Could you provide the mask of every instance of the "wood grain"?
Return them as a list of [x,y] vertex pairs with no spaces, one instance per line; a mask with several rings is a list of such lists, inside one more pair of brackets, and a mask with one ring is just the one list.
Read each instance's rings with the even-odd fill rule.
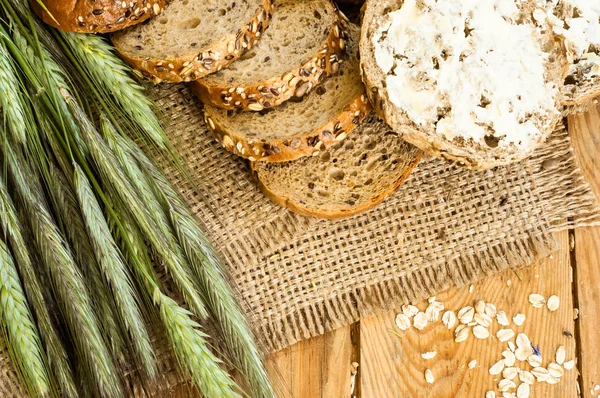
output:
[[[421,332],[413,328],[404,332],[395,327],[395,313],[390,312],[361,320],[361,378],[362,398],[387,397],[391,398],[424,397],[483,397],[487,390],[494,389],[497,382],[501,377],[488,374],[489,367],[502,357],[501,353],[507,346],[494,337],[484,340],[475,339],[472,335],[464,343],[455,343],[453,335],[441,322],[430,324]],[[510,270],[496,276],[488,278],[475,285],[469,294],[469,288],[453,289],[438,295],[437,299],[456,312],[465,305],[472,305],[475,300],[482,300],[495,304],[499,310],[504,310],[510,318],[518,313],[526,314],[526,321],[520,328],[511,323],[513,330],[527,333],[534,344],[540,344],[545,366],[554,355],[559,345],[565,346],[568,359],[576,358],[575,339],[564,335],[563,330],[574,334],[573,307],[571,281],[570,256],[568,249],[568,231],[557,236],[562,249],[551,258],[532,268],[515,271]],[[532,389],[531,397],[577,397],[577,371],[566,372],[559,384],[535,383]],[[556,293],[562,302],[558,311],[552,313],[545,308],[533,308],[528,301],[529,293],[539,293],[547,297]],[[433,371],[435,382],[430,385],[424,380],[424,371],[428,368]],[[437,356],[430,360],[423,360],[421,353],[437,350]],[[468,363],[475,358],[479,364],[473,369],[468,369]],[[417,305],[422,311],[428,306],[425,302]],[[495,321],[491,330],[497,331],[500,327]],[[529,364],[516,362],[528,370]]]
[[[576,272],[576,297],[579,310],[578,329],[578,335],[581,347],[580,354],[580,362],[582,397],[596,397],[600,395],[600,390],[593,391],[595,385],[600,385],[600,363],[598,359],[600,354],[600,333],[597,313],[600,314],[600,228],[591,228],[579,229],[574,232],[575,240],[574,256]],[[569,130],[580,166],[598,198],[600,198],[600,106],[584,114],[569,116]]]
[[351,339],[351,326],[346,326],[324,335],[300,342],[279,352],[272,355],[268,361],[271,376],[281,397],[300,398],[313,398],[350,397],[350,391],[353,356],[353,347]]

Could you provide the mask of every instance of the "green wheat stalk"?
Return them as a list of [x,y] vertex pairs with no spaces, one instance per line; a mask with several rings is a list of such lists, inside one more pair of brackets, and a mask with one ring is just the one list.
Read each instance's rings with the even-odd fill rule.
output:
[[2,328],[8,342],[10,356],[13,361],[26,388],[32,396],[48,397],[51,391],[49,372],[45,363],[42,345],[26,300],[12,256],[4,241],[0,239],[0,317],[2,321]]
[[97,260],[110,286],[121,316],[121,321],[127,329],[134,346],[134,351],[146,373],[153,379],[156,374],[156,364],[153,349],[138,306],[139,301],[132,285],[120,252],[114,240],[109,227],[91,186],[79,166],[75,163],[74,168],[75,188],[82,212]]
[[112,100],[116,104],[110,109],[118,111],[122,115],[124,120],[133,121],[147,136],[150,140],[161,148],[165,148],[168,140],[153,110],[152,102],[145,95],[142,87],[130,77],[128,68],[121,59],[114,55],[113,48],[100,36],[80,34],[60,31],[60,35],[72,53],[76,61],[75,64],[81,65],[82,72],[87,74],[103,96],[103,100],[108,102]]
[[183,248],[197,278],[201,294],[210,311],[217,320],[234,363],[238,369],[247,379],[252,389],[253,396],[260,397],[274,397],[275,395],[264,367],[260,351],[252,339],[252,333],[224,275],[219,258],[205,236],[204,232],[197,222],[195,217],[162,172],[157,168],[133,142],[122,139],[120,144],[141,162],[148,173],[149,182],[155,185],[157,195],[163,196],[164,206],[168,211],[179,241]]
[[162,292],[158,278],[152,264],[142,233],[135,223],[127,213],[125,206],[119,199],[113,196],[113,208],[117,210],[118,217],[109,217],[113,225],[113,229],[120,239],[129,264],[144,287],[145,294],[150,298],[159,311],[160,318],[166,330],[168,339],[173,349],[180,367],[186,371],[194,383],[206,397],[240,397],[235,384],[231,378],[219,365],[220,361],[209,349],[208,336],[200,330],[200,326],[192,320],[192,314],[180,306],[173,300]]
[[25,118],[24,106],[22,96],[22,87],[15,71],[13,60],[4,45],[0,42],[0,72],[0,102],[0,108],[3,114],[4,123],[8,125],[11,133],[22,143],[26,143],[26,137],[25,132],[30,127],[30,119]]
[[25,291],[36,317],[38,329],[45,348],[48,363],[57,381],[62,395],[70,398],[78,395],[66,352],[61,342],[60,338],[47,307],[31,256],[29,252],[29,248],[21,231],[21,224],[15,207],[4,182],[0,177],[0,209],[2,228],[12,248],[16,262],[18,266]]
[[110,397],[121,397],[122,393],[120,382],[114,365],[103,341],[86,286],[74,260],[71,252],[52,216],[42,195],[42,188],[36,184],[37,178],[27,165],[26,159],[7,146],[4,149],[4,160],[27,217],[35,246],[42,259],[52,283],[52,287],[77,349],[78,358],[82,363],[89,377],[94,380],[100,393]]
[[68,241],[78,264],[94,298],[92,304],[97,313],[105,343],[110,348],[114,358],[121,362],[125,361],[126,344],[120,328],[117,323],[118,315],[115,310],[114,298],[110,296],[95,257],[90,255],[94,250],[87,234],[84,221],[75,195],[65,177],[52,163],[49,167],[49,184],[54,188],[49,193],[59,227]]
[[136,191],[120,166],[118,161],[108,147],[87,117],[68,93],[62,92],[74,116],[80,124],[82,137],[103,181],[110,183],[116,193],[127,206],[128,210],[139,225],[150,243],[160,256],[166,267],[188,304],[197,315],[206,314],[206,310],[203,303],[194,287],[193,278],[190,274],[185,260],[179,255],[177,245],[174,238],[170,235],[164,236],[159,232],[170,229],[166,226],[159,226],[155,217],[140,201]]

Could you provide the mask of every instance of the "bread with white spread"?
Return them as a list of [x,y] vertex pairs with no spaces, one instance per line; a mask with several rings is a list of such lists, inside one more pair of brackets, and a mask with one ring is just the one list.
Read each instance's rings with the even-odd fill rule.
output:
[[360,49],[362,70],[368,93],[376,110],[403,138],[432,155],[459,162],[467,167],[479,169],[504,165],[528,156],[551,132],[560,117],[561,90],[568,66],[562,45],[547,24],[536,22],[533,18],[535,3],[529,1],[505,0],[391,0],[379,1],[371,0],[366,3]]
[[592,0],[537,0],[538,9],[533,14],[536,20],[549,23],[552,27],[554,33],[564,38],[567,51],[567,55],[570,65],[563,92],[565,105],[574,109],[584,107],[600,95],[600,1]]

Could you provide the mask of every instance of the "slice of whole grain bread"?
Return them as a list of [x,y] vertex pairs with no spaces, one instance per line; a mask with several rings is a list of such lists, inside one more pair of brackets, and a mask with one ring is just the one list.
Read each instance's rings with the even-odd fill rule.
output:
[[43,0],[46,10],[35,0],[30,1],[33,9],[45,22],[58,29],[75,32],[86,33],[106,33],[120,30],[144,21],[161,13],[165,6],[166,0],[88,0],[84,1],[78,0]]
[[260,41],[253,49],[227,68],[193,83],[192,88],[196,95],[205,103],[224,109],[240,109],[258,111],[276,106],[293,97],[302,97],[307,94],[328,76],[339,70],[339,59],[345,48],[346,34],[342,28],[343,16],[330,0],[279,0],[275,5],[270,28],[264,34]]
[[267,28],[272,16],[272,0],[173,0],[167,6],[161,16],[145,23],[111,35],[114,46],[126,62],[156,82],[164,81],[173,82],[188,82],[218,71],[230,64],[251,49]]
[[290,162],[273,163],[265,162],[252,162],[251,166],[258,179],[259,186],[265,195],[277,203],[299,214],[323,218],[334,219],[345,217],[368,210],[393,193],[408,177],[419,161],[422,152],[402,139],[383,122],[378,120],[375,113],[371,113],[346,140],[339,142],[316,156],[304,158]]
[[560,92],[568,67],[564,48],[548,24],[536,22],[532,16],[536,6],[534,0],[437,0],[370,0],[366,3],[360,47],[363,76],[372,103],[379,114],[408,141],[435,156],[457,161],[469,168],[489,168],[510,163],[526,157],[550,134],[560,117],[561,96]]
[[210,105],[205,105],[205,116],[206,124],[225,148],[252,161],[287,161],[310,155],[324,150],[348,135],[370,111],[371,107],[366,97],[359,70],[358,45],[360,30],[357,26],[351,26],[349,30],[347,58],[340,60],[341,64],[340,71],[299,102],[289,101],[266,112],[247,112],[220,109]]

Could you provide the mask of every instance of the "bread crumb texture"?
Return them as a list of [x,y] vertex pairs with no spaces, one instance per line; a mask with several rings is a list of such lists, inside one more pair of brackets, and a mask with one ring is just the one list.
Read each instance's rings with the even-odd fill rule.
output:
[[524,18],[518,0],[447,0],[443,1],[425,0],[405,0],[398,9],[390,11],[372,37],[376,62],[385,75],[385,85],[390,101],[404,113],[415,124],[425,130],[433,131],[451,141],[457,138],[500,149],[515,145],[529,151],[537,142],[539,136],[545,134],[557,113],[555,101],[559,87],[552,79],[547,79],[546,65],[549,57],[542,49],[540,28]]

